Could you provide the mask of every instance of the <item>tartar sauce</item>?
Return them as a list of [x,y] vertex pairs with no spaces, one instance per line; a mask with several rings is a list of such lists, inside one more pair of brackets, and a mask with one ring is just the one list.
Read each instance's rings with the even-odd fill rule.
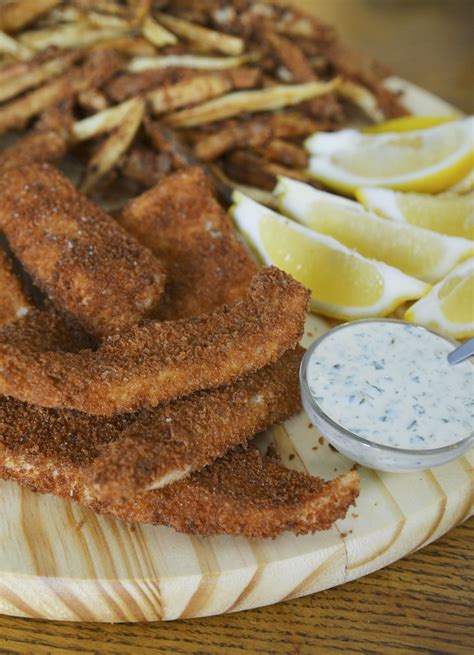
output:
[[421,328],[400,322],[379,321],[355,323],[334,331],[324,338],[314,350],[309,360],[306,374],[309,390],[324,413],[339,425],[370,441],[401,449],[433,449],[456,443],[472,434],[474,422],[474,366],[468,361],[452,366],[447,361],[447,355],[454,347],[445,339]]

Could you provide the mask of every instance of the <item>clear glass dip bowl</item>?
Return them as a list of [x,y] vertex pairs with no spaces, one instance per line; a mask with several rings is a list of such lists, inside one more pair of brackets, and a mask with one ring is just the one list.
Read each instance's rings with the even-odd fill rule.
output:
[[331,334],[336,330],[344,330],[356,325],[360,326],[370,322],[392,322],[406,324],[421,330],[430,332],[443,339],[455,347],[460,344],[456,341],[440,335],[422,326],[393,319],[366,319],[343,324],[329,331],[314,341],[303,357],[300,369],[300,378],[303,406],[311,421],[326,439],[341,453],[350,459],[369,468],[394,472],[407,472],[431,468],[445,464],[462,455],[474,446],[474,431],[461,440],[449,445],[432,449],[405,449],[377,443],[362,437],[336,422],[325,413],[310,391],[307,378],[307,373],[309,361],[313,353],[324,341]]

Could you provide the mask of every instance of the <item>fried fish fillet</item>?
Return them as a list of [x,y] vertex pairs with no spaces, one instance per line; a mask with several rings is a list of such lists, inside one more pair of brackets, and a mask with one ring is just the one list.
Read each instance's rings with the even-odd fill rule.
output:
[[48,164],[32,164],[8,170],[0,179],[0,225],[14,252],[37,285],[90,332],[101,337],[128,329],[154,310],[162,294],[164,286],[164,271],[161,264],[148,249],[142,246],[110,217],[80,194],[66,177]]
[[30,308],[30,304],[22,290],[20,282],[16,277],[13,272],[11,263],[7,255],[0,246],[0,325],[20,318],[27,314]]
[[199,167],[182,169],[166,178],[156,186],[129,202],[118,219],[122,225],[139,241],[148,247],[164,264],[168,273],[164,297],[158,309],[158,316],[166,321],[210,312],[222,305],[243,297],[258,266],[234,233],[230,220],[215,198],[210,180]]
[[44,130],[25,135],[11,146],[7,148],[0,153],[0,175],[9,169],[18,167],[35,162],[50,162],[55,161],[63,157],[67,150],[67,142],[65,136],[53,130]]
[[86,496],[93,496],[97,502],[122,502],[146,490],[161,488],[204,467],[233,447],[244,443],[256,433],[290,417],[300,410],[299,371],[302,349],[289,351],[276,362],[228,386],[209,391],[204,391],[137,413],[108,418],[73,411],[42,408],[4,397],[0,399],[0,447],[3,451],[2,461],[22,461],[34,470],[48,470],[54,461],[56,471],[67,471],[68,485],[80,480]]
[[105,338],[97,350],[86,349],[76,353],[51,351],[38,352],[21,338],[22,324],[0,330],[0,393],[45,407],[67,408],[100,415],[112,415],[148,407],[203,389],[214,388],[227,384],[278,359],[287,350],[295,347],[302,335],[309,297],[307,289],[283,272],[273,267],[262,269],[255,275],[244,299],[206,315],[175,321],[154,321],[132,328],[129,332]]

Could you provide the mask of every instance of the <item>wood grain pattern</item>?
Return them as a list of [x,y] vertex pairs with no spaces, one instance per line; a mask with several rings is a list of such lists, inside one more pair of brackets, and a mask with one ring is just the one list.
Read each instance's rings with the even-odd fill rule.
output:
[[405,655],[409,654],[438,655],[471,655],[474,638],[473,610],[474,584],[474,561],[472,557],[472,545],[474,541],[474,518],[426,548],[371,575],[318,594],[250,611],[170,623],[120,624],[69,623],[15,618],[6,616],[0,617],[0,652],[4,655],[159,655],[171,653],[175,655],[244,655]]
[[[178,534],[169,529],[142,525],[129,526],[50,496],[36,495],[12,483],[0,482],[0,543],[4,544],[0,557],[0,612],[11,615],[72,621],[136,622],[193,618],[252,608],[283,601],[339,585],[384,567],[437,538],[473,512],[472,473],[474,456],[472,452],[439,469],[409,474],[388,474],[360,468],[361,493],[356,506],[329,531],[301,537],[285,534],[275,540],[251,540],[222,537],[206,539]],[[330,447],[303,413],[267,433],[261,440],[264,448],[271,439],[285,465],[328,479],[350,469],[353,463]],[[328,327],[319,317],[308,317],[305,340],[309,342]]]

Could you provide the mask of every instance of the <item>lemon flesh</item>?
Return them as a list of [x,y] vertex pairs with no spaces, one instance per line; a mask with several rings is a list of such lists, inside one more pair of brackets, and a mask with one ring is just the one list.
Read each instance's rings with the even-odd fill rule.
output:
[[405,319],[414,322],[419,323],[437,331],[459,339],[474,336],[474,259],[471,258],[454,269],[450,275],[432,289],[430,293],[410,307],[405,314]]
[[428,194],[408,193],[397,192],[389,189],[363,188],[357,191],[357,199],[368,209],[384,217],[397,221],[404,222],[440,233],[448,235],[474,239],[474,192],[458,195],[447,193],[434,196]]
[[399,269],[405,273],[428,282],[435,282],[442,278],[458,263],[474,253],[474,243],[465,239],[444,236],[407,224],[403,224],[385,220],[367,211],[358,203],[315,189],[309,185],[286,178],[281,178],[275,191],[281,211],[319,233],[332,237],[365,257],[382,261]]
[[327,186],[347,195],[353,195],[359,186],[382,186],[402,190],[434,193],[445,190],[466,176],[473,164],[474,146],[474,119],[469,118],[422,130],[373,134],[363,134],[355,130],[345,130],[335,133],[317,133],[306,140],[306,148],[311,154],[308,172]]
[[424,283],[382,263],[369,260],[350,250],[333,238],[317,233],[290,220],[245,196],[239,192],[235,192],[231,213],[237,227],[265,263],[277,265],[311,289],[311,307],[313,311],[336,318],[347,320],[357,318],[387,315],[408,299],[419,298],[431,288]]

